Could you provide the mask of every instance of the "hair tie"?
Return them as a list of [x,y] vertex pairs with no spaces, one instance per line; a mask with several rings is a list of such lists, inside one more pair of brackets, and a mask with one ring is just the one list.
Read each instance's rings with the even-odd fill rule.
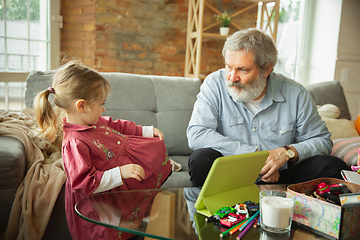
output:
[[48,89],[50,93],[55,93],[55,90],[51,87],[48,88]]

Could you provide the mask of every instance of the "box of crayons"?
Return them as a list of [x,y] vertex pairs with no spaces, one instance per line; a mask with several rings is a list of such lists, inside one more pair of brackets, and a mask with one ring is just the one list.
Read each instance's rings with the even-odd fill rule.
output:
[[287,186],[287,191],[294,195],[296,198],[293,219],[293,224],[320,235],[329,239],[345,239],[359,234],[359,240],[360,238],[360,185],[333,178],[321,178],[310,181]]

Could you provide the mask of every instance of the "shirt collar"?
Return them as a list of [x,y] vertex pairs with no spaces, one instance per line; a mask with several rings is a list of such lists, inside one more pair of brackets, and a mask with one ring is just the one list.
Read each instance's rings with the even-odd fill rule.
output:
[[267,91],[264,98],[264,101],[270,101],[281,102],[285,101],[283,96],[282,95],[280,89],[281,84],[282,86],[282,81],[279,81],[279,75],[273,72],[271,72],[268,77],[268,80]]
[[95,124],[94,126],[86,126],[78,124],[69,123],[66,121],[66,117],[65,116],[62,120],[63,124],[63,131],[68,132],[74,132],[83,131],[94,128]]

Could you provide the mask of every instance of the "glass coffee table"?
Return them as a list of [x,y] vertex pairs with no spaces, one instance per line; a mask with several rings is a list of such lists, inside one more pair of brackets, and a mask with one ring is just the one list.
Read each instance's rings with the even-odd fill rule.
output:
[[75,210],[78,215],[85,220],[96,224],[137,235],[142,236],[146,239],[182,239],[186,240],[199,239],[191,225],[185,200],[183,196],[183,188],[179,189],[166,189],[144,190],[139,190],[115,192],[110,192],[92,195],[81,200],[75,205]]
[[[202,214],[195,213],[194,219],[196,224],[197,234],[192,227],[192,223],[189,218],[186,201],[183,195],[183,187],[178,189],[167,189],[145,190],[114,192],[109,192],[100,194],[96,194],[83,199],[76,204],[75,209],[76,213],[82,218],[90,222],[107,227],[141,236],[139,239],[176,239],[183,240],[201,239],[205,240],[220,239],[221,229],[212,223],[205,223],[205,218]],[[264,231],[259,227],[250,229],[242,239],[246,240],[263,239],[280,239],[284,240],[293,239],[326,239],[297,227],[293,225],[292,230],[285,234],[272,234]],[[267,189],[287,189],[282,185],[262,185]],[[234,233],[236,234],[223,237],[222,239],[235,240],[239,233]],[[144,196],[148,201],[138,201],[135,199],[144,199]],[[262,190],[261,186],[258,187]]]

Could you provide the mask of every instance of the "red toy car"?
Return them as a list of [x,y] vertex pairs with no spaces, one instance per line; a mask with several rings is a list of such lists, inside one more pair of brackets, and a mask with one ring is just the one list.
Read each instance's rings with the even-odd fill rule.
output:
[[231,227],[239,223],[245,219],[246,217],[247,216],[243,214],[231,213],[226,217],[221,219],[220,220],[220,224],[225,225],[223,226]]

